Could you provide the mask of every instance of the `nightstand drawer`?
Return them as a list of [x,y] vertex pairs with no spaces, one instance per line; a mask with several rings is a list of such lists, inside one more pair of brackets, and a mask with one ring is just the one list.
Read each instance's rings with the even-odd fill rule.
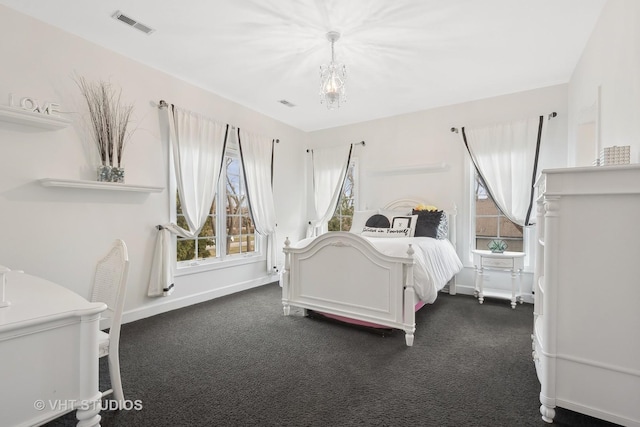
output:
[[492,258],[482,257],[481,261],[482,267],[501,268],[509,269],[513,268],[514,264],[514,260],[511,258]]

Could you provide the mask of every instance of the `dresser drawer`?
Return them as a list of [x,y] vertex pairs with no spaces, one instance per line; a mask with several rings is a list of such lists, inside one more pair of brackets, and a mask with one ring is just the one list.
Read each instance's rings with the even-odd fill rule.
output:
[[514,260],[511,258],[494,258],[482,257],[482,267],[499,268],[511,269],[514,265]]

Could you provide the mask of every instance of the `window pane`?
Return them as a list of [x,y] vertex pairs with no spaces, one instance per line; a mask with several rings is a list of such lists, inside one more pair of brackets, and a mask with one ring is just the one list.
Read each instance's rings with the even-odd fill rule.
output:
[[246,185],[241,163],[239,158],[231,157],[226,158],[227,171],[226,176],[227,181],[226,186],[226,211],[227,215],[226,226],[227,240],[226,253],[230,255],[255,251],[255,231],[248,204],[246,192]]
[[351,227],[352,223],[352,215],[350,216],[346,216],[342,217],[341,228],[341,230],[345,231],[349,231]]
[[521,226],[517,225],[509,220],[509,219],[505,217],[500,217],[500,237],[507,238],[514,238],[523,239],[523,229]]
[[522,227],[515,224],[503,215],[484,187],[481,180],[476,175],[475,190],[475,207],[476,249],[480,249],[487,250],[490,242],[495,239],[500,239],[506,242],[508,251],[523,251],[523,231]]
[[210,216],[208,216],[199,235],[201,237],[211,237],[215,236],[215,226],[214,219]]
[[177,256],[177,261],[187,261],[195,259],[195,240],[178,238],[177,241],[177,250],[176,248]]
[[179,196],[179,194],[176,190],[176,211],[178,215],[182,215],[183,214],[181,206],[181,202]]
[[476,235],[479,236],[498,237],[498,216],[495,217],[476,217]]
[[189,228],[187,224],[186,220],[183,215],[178,215],[176,219],[177,219],[177,225],[186,230],[190,229]]
[[483,198],[476,198],[476,215],[499,215],[499,212],[495,204],[491,198],[487,196]]
[[348,169],[341,195],[333,217],[328,221],[328,231],[349,231],[351,226],[355,203],[355,194],[354,190],[355,186],[355,164],[351,163]]
[[[177,261],[188,261],[256,251],[256,241],[254,225],[249,211],[245,183],[240,160],[235,153],[231,152],[225,159],[224,181],[220,182],[224,190],[219,192],[210,209],[210,213],[197,237],[193,239],[177,238]],[[188,229],[179,198],[178,192],[176,192],[176,221],[179,226]],[[226,242],[217,242],[217,221],[222,221],[226,234]],[[221,203],[220,207],[216,208],[216,203]]]
[[[196,238],[192,239],[177,238],[176,247],[176,259],[178,262],[183,261],[188,261],[214,257],[216,256],[215,238],[216,234],[215,220],[215,216],[209,215],[205,220],[205,222],[199,234]],[[178,193],[176,192],[176,224],[186,230],[189,230],[186,220],[182,212]],[[215,199],[210,210],[215,213]]]
[[212,238],[201,238],[197,240],[199,258],[204,258],[215,257],[216,255],[215,240]]

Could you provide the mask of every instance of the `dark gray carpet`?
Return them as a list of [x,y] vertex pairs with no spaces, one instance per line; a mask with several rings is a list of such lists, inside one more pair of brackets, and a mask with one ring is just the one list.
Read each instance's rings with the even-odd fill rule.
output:
[[[102,426],[497,426],[546,426],[539,416],[539,386],[531,357],[532,305],[524,304],[512,310],[507,301],[487,299],[482,306],[471,296],[441,294],[433,305],[428,305],[417,313],[415,344],[410,348],[405,346],[404,333],[399,330],[385,337],[351,327],[303,317],[300,309],[287,318],[282,315],[279,286],[272,284],[266,286],[123,325],[121,340],[121,365],[125,398],[142,402],[142,410],[102,411]],[[613,426],[608,423],[558,408],[555,426]],[[49,423],[49,427],[75,425],[73,413]],[[108,387],[106,360],[101,359],[101,387]]]

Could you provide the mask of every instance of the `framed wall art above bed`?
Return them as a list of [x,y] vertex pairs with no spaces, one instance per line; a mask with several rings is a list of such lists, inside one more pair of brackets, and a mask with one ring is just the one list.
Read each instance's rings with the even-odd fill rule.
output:
[[463,268],[455,248],[455,210],[415,209],[426,206],[418,201],[403,199],[392,202],[380,209],[355,212],[350,232],[329,232],[314,238],[304,239],[292,245],[287,237],[285,244],[285,265],[282,278],[282,302],[285,315],[289,315],[292,305],[355,323],[404,330],[406,345],[413,346],[415,327],[415,310],[434,302],[438,293],[448,282],[450,293],[455,293],[455,275]]

